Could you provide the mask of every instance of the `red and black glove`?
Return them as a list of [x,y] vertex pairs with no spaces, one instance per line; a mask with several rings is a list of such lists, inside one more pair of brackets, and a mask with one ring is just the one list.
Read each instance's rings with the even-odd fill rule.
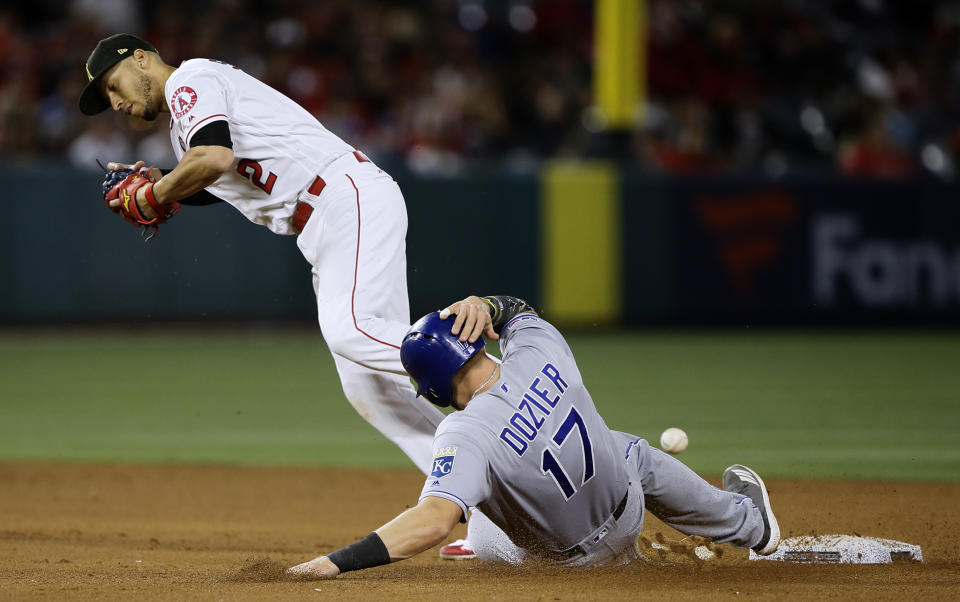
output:
[[[154,231],[147,239],[153,238],[158,231],[159,224],[163,224],[180,210],[180,204],[176,202],[160,205],[153,194],[153,186],[155,182],[148,176],[153,168],[145,168],[137,172],[130,169],[120,169],[108,172],[102,186],[104,194],[104,199],[109,209],[119,214],[127,221],[136,226],[153,227]],[[137,190],[144,187],[144,198],[157,216],[149,219],[145,217],[136,201]],[[118,206],[111,206],[111,201],[120,200]]]

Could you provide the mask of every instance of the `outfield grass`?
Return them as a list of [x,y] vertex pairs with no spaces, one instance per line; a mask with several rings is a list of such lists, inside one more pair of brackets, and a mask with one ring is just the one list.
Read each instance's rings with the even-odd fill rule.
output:
[[[921,333],[637,333],[573,336],[569,339],[597,405],[611,428],[628,431],[657,442],[664,427],[681,426],[692,442],[681,458],[699,472],[716,475],[730,462],[748,463],[770,476],[942,480],[960,479],[960,335]],[[21,332],[0,334],[0,460],[43,460],[412,467],[404,455],[358,417],[342,396],[333,363],[317,331],[299,333],[267,331],[173,333]]]

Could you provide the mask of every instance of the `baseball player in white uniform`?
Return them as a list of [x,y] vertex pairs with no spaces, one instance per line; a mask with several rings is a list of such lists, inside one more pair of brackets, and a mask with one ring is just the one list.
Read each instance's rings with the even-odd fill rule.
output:
[[[764,483],[756,472],[740,464],[729,467],[723,474],[723,490],[710,485],[678,460],[648,445],[644,439],[607,428],[585,386],[572,353],[561,334],[520,299],[505,296],[471,297],[422,318],[411,327],[401,346],[402,363],[417,384],[418,393],[438,405],[457,409],[442,422],[435,436],[433,469],[427,477],[418,504],[354,544],[288,569],[293,574],[328,579],[342,572],[372,567],[407,558],[441,542],[474,505],[507,536],[506,542],[472,533],[469,538],[479,559],[520,563],[533,558],[572,567],[628,562],[641,554],[634,545],[641,531],[645,508],[683,533],[770,554],[777,549],[781,534]],[[501,343],[502,363],[495,362],[485,354],[483,334]]]
[[101,41],[86,62],[88,83],[79,100],[80,111],[89,116],[110,108],[148,121],[170,112],[170,138],[179,163],[171,171],[112,163],[107,169],[133,168],[132,175],[120,174],[108,206],[136,225],[161,225],[182,205],[226,201],[252,221],[282,235],[296,235],[298,247],[311,266],[319,324],[333,356],[346,397],[361,416],[402,449],[424,473],[430,472],[433,461],[431,446],[433,435],[444,414],[414,394],[399,358],[399,346],[409,326],[405,255],[406,213],[403,197],[395,181],[361,153],[332,133],[291,99],[229,64],[204,58],[188,60],[176,67],[165,64],[151,44],[133,35],[119,34]]

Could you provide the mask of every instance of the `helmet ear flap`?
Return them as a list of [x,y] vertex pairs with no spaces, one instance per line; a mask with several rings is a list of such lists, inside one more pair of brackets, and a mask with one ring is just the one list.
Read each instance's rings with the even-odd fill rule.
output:
[[424,396],[432,403],[437,406],[443,408],[448,407],[452,404],[452,400],[442,400],[439,394],[431,387],[428,390]]

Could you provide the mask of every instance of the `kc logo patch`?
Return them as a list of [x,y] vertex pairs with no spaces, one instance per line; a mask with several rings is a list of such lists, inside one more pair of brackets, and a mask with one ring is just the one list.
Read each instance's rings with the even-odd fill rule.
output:
[[172,96],[169,105],[176,118],[180,118],[192,109],[195,105],[197,101],[197,93],[191,88],[186,86],[182,86],[175,91]]
[[433,464],[430,476],[438,478],[449,474],[452,470],[453,464],[458,447],[446,447],[435,450]]

